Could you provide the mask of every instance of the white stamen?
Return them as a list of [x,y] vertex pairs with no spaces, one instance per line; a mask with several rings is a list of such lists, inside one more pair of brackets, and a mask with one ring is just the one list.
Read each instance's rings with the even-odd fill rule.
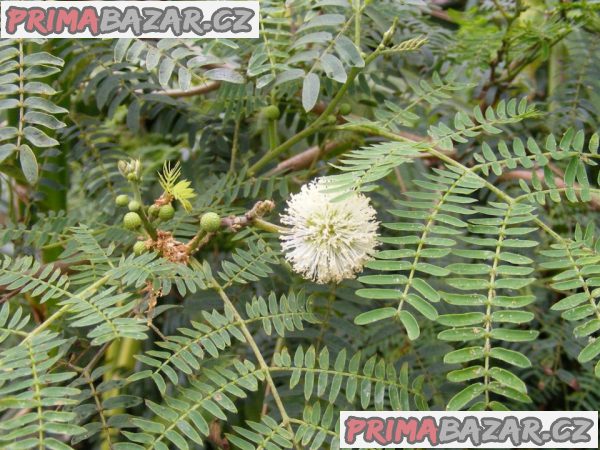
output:
[[327,189],[324,179],[318,179],[304,186],[299,193],[292,196],[287,203],[286,214],[281,216],[281,222],[292,227],[290,231],[281,235],[282,245],[286,258],[292,265],[295,271],[318,283],[339,282],[344,279],[355,277],[356,273],[360,272],[367,261],[371,259],[377,245],[377,232],[376,211],[370,206],[368,197],[357,193],[338,201],[331,201],[337,194],[323,192]]

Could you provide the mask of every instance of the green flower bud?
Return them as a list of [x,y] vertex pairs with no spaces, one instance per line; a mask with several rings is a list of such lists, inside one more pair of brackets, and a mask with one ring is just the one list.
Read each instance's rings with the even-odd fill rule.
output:
[[347,115],[351,113],[352,109],[351,105],[348,103],[341,103],[339,107],[339,114],[342,115]]
[[141,172],[141,164],[139,160],[131,159],[130,161],[126,161],[122,160],[118,162],[118,168],[121,174],[129,180],[132,181],[139,180]]
[[135,255],[140,255],[146,252],[147,250],[147,248],[145,242],[141,241],[138,241],[134,244],[133,249]]
[[141,205],[138,201],[134,200],[131,200],[128,205],[128,209],[135,212],[140,210],[141,209]]
[[172,205],[168,204],[161,207],[160,207],[158,215],[161,220],[166,221],[172,219],[174,215],[175,211]]
[[280,112],[279,108],[275,105],[270,105],[263,108],[262,112],[265,118],[269,120],[276,120],[280,118]]
[[134,230],[140,227],[142,223],[142,221],[139,215],[135,212],[130,212],[124,215],[123,224],[125,228],[130,230]]
[[117,196],[115,201],[116,205],[120,207],[124,207],[128,205],[129,201],[129,196],[124,194]]
[[221,219],[219,215],[213,212],[208,212],[201,217],[200,224],[201,229],[207,232],[215,232],[220,228],[221,224]]
[[159,211],[159,206],[154,204],[148,208],[148,213],[150,216],[154,216],[158,215]]

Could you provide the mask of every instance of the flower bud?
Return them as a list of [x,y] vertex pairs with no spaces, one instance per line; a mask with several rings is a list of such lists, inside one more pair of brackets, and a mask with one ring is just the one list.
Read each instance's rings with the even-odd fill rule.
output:
[[123,224],[125,228],[130,230],[134,230],[140,227],[142,223],[142,221],[139,215],[135,212],[130,212],[125,215],[123,220]]
[[133,247],[134,254],[139,256],[147,251],[147,248],[145,242],[141,241],[139,241],[135,243]]
[[128,207],[129,210],[135,212],[139,211],[141,208],[141,203],[135,200],[133,200],[129,202]]
[[262,109],[262,112],[265,117],[269,120],[276,120],[280,118],[280,112],[279,108],[275,105],[269,105]]
[[397,20],[396,18],[388,30],[383,34],[382,43],[384,46],[388,46],[392,41],[393,38],[396,30]]
[[174,216],[175,211],[172,205],[168,204],[161,207],[160,207],[158,215],[161,220],[166,221],[172,219]]
[[220,228],[221,224],[221,219],[219,215],[213,212],[208,212],[201,217],[200,224],[201,229],[207,232],[215,232]]
[[140,179],[141,173],[141,164],[139,160],[133,159],[129,161],[120,160],[118,163],[118,168],[120,173],[126,178],[130,181],[136,181]]
[[124,194],[117,196],[115,200],[116,205],[120,207],[124,207],[128,205],[129,201],[129,196]]
[[352,109],[351,105],[347,103],[342,103],[341,105],[340,103],[339,109],[338,111],[340,115],[347,115],[351,113]]

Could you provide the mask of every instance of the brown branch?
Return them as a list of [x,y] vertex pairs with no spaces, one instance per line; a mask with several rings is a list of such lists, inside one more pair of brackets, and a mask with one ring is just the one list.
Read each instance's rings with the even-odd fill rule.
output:
[[197,86],[195,86],[187,90],[175,90],[177,89],[161,91],[157,92],[168,96],[174,98],[182,98],[189,97],[206,94],[216,90],[220,87],[221,83],[218,81],[214,81],[212,82]]
[[[358,140],[354,139],[340,140],[330,142],[323,147],[315,146],[309,148],[280,162],[277,166],[265,173],[265,176],[270,176],[280,174],[287,171],[294,171],[308,168],[315,160],[335,151],[345,151],[353,148],[356,144]],[[419,135],[406,131],[399,131],[395,134],[414,141],[423,142],[432,142],[431,138]],[[311,112],[319,114],[328,106],[325,102],[318,102]],[[437,147],[435,148],[439,151],[454,157],[455,152],[453,148],[451,151],[441,149]],[[337,124],[343,124],[348,122],[342,115],[337,115]],[[425,154],[422,156],[428,160],[435,159],[435,157],[429,154]]]
[[354,139],[341,140],[331,141],[322,147],[316,146],[311,147],[281,162],[275,167],[266,173],[265,176],[270,176],[279,174],[288,171],[294,171],[308,168],[317,159],[337,150],[346,150],[353,147],[356,142],[355,138]]
[[[220,87],[221,83],[220,81],[210,81],[198,86],[195,86],[187,90],[180,90],[176,89],[170,90],[162,90],[153,92],[153,93],[166,95],[173,98],[182,98],[196,96],[205,94],[216,90]],[[208,64],[202,67],[205,69],[225,68],[232,69],[236,68],[230,64],[225,63],[223,64]]]
[[[244,215],[238,216],[233,215],[221,218],[221,226],[234,232],[238,232],[243,228],[249,226],[254,226],[268,232],[279,232],[283,228],[265,221],[261,218],[269,213],[275,208],[275,203],[271,200],[258,201],[249,211],[247,211]],[[201,228],[191,240],[186,244],[182,244],[182,249],[185,253],[185,257],[189,259],[190,256],[209,243],[212,238],[216,235],[216,232],[206,232]]]
[[264,201],[259,201],[247,212],[241,216],[229,216],[221,219],[221,226],[226,227],[232,231],[236,232],[245,227],[256,223],[262,219],[262,217],[270,213],[275,208],[275,203],[271,200],[262,200]]
[[457,24],[456,23],[449,15],[446,11],[437,9],[432,9],[428,11],[422,11],[426,14],[436,19],[453,24]]

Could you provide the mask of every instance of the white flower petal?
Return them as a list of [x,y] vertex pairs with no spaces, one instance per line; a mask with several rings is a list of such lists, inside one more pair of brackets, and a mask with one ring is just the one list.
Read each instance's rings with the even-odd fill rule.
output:
[[281,216],[281,222],[292,227],[289,231],[281,235],[282,245],[286,258],[292,265],[295,271],[318,283],[338,282],[347,278],[354,278],[356,273],[360,272],[367,261],[371,259],[377,245],[377,231],[376,212],[370,205],[368,197],[357,193],[340,201],[332,202],[334,194],[324,192],[326,184],[322,178],[303,186],[298,194],[293,195],[287,203],[286,214]]

